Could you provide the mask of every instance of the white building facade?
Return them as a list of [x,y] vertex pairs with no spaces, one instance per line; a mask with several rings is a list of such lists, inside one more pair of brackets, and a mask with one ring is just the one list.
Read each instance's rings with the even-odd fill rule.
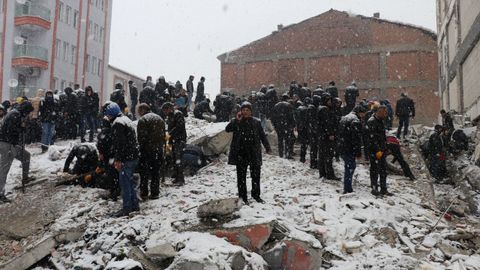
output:
[[29,97],[34,96],[38,89],[62,90],[67,87],[79,84],[82,89],[89,85],[102,96],[107,84],[106,78],[108,65],[112,6],[112,0],[0,0],[1,16],[0,15],[1,47],[0,64],[2,68],[0,72],[0,100],[13,99],[18,96],[25,95]]

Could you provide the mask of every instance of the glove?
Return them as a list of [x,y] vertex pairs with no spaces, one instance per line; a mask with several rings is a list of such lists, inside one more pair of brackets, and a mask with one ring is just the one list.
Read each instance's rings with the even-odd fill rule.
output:
[[95,171],[96,174],[102,174],[103,173],[103,169],[99,167],[97,167]]
[[89,175],[84,176],[84,180],[87,184],[88,183],[92,181],[92,175],[89,174]]
[[383,156],[383,152],[381,151],[377,151],[379,152],[376,152],[375,156],[377,160],[380,160]]

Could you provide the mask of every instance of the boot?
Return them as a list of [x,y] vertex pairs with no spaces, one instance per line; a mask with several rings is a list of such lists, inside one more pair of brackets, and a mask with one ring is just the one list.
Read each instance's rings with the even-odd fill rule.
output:
[[41,145],[41,152],[42,154],[48,151],[48,146],[45,145]]

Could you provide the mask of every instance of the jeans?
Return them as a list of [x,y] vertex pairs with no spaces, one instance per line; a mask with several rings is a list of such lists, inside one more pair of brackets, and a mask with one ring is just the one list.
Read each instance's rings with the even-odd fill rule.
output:
[[352,184],[352,180],[356,167],[356,163],[355,156],[351,153],[346,153],[342,155],[342,159],[344,160],[344,192],[347,193],[353,192]]
[[399,126],[397,132],[397,138],[400,138],[402,127],[404,128],[403,133],[404,138],[406,135],[407,137],[409,125],[409,116],[401,116],[399,119]]
[[30,163],[30,152],[23,150],[22,154],[22,147],[18,145],[15,146],[11,144],[4,142],[0,142],[0,195],[4,195],[5,190],[4,190],[7,178],[8,173],[14,159],[21,161],[22,165],[22,178],[24,179],[28,178],[28,175]]
[[119,174],[119,182],[121,190],[123,203],[123,211],[128,212],[134,211],[139,208],[138,198],[137,197],[136,190],[133,179],[133,175],[137,166],[138,160],[129,160],[131,161],[122,162],[122,168]]
[[131,111],[133,118],[133,120],[136,120],[136,107],[138,102],[137,100],[139,99],[132,99],[131,102]]
[[48,146],[53,144],[53,142],[52,140],[55,134],[55,123],[47,122],[43,122],[42,125],[42,129],[41,144],[44,146],[48,147]]
[[188,111],[192,110],[192,106],[193,92],[188,92],[188,98],[187,105]]
[[83,139],[86,133],[86,126],[87,128],[87,125],[90,130],[89,140],[93,140],[95,129],[96,131],[96,120],[95,115],[91,114],[86,114],[84,115],[83,115],[79,125],[80,127],[80,135],[81,139]]

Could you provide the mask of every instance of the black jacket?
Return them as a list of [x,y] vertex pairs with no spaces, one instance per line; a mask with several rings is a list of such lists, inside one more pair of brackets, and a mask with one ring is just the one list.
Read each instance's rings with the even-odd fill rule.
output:
[[160,157],[163,152],[163,146],[165,142],[165,123],[163,119],[158,115],[154,113],[147,113],[138,120],[137,129],[139,147],[140,151],[140,155],[143,157],[149,157],[156,156]]
[[69,93],[71,94],[67,94],[66,97],[65,103],[63,109],[65,110],[63,111],[69,114],[69,115],[73,115],[77,114],[78,110],[78,101],[77,96],[73,93]]
[[[109,122],[107,123],[104,122],[104,124],[101,131],[98,136],[97,141],[97,147],[99,154],[103,155],[105,159],[104,162],[108,163],[109,159],[113,157],[113,137],[111,125]],[[104,120],[102,121],[107,121],[108,120]]]
[[249,118],[240,120],[234,119],[226,126],[226,132],[233,132],[233,138],[230,147],[228,162],[231,165],[247,165],[262,166],[262,154],[261,143],[268,152],[272,150],[260,122],[257,118]]
[[42,123],[53,123],[57,120],[59,112],[59,108],[58,104],[53,97],[51,99],[47,98],[41,101],[39,111],[39,118]]
[[193,95],[194,89],[193,81],[191,80],[187,80],[186,85],[186,89],[188,93],[192,93]]
[[383,120],[377,118],[374,113],[367,122],[367,126],[368,140],[370,152],[371,155],[374,155],[379,151],[385,152],[387,148],[386,147],[386,139],[385,128]]
[[339,151],[344,154],[352,154],[357,157],[361,155],[361,147],[362,125],[360,120],[354,112],[351,112],[345,116],[341,118],[339,126],[338,135],[338,139]]
[[200,81],[201,82],[198,82],[197,88],[196,97],[202,98],[205,94],[205,92],[204,83]]
[[114,102],[118,104],[122,112],[124,112],[124,111],[127,106],[125,99],[124,93],[122,89],[115,89],[110,96],[110,101]]
[[136,160],[138,157],[138,150],[136,133],[131,120],[126,116],[123,115],[118,117],[113,121],[112,128],[112,139],[113,137],[112,149],[113,157],[114,159],[122,162]]
[[20,139],[25,128],[22,125],[22,119],[26,116],[20,112],[18,108],[14,108],[9,112],[7,114],[2,121],[0,132],[0,141],[8,143],[14,145],[20,145]]
[[451,112],[448,112],[443,119],[443,126],[448,132],[453,133],[453,132],[455,129],[452,117],[450,113]]
[[175,110],[172,114],[168,115],[167,119],[168,131],[168,132],[171,137],[172,143],[179,142],[184,142],[186,143],[187,136],[186,132],[185,121],[183,113],[181,111]]
[[331,86],[328,86],[325,90],[326,93],[329,93],[332,98],[337,98],[338,96],[338,88],[335,86],[329,85]]
[[307,106],[301,105],[303,106],[299,106],[296,110],[296,123],[298,135],[298,139],[300,143],[308,143],[310,135],[310,134],[309,111]]
[[136,86],[134,85],[130,85],[132,86],[129,86],[130,93],[130,97],[131,101],[137,101],[138,99],[138,90]]
[[199,119],[203,119],[202,113],[214,113],[211,109],[208,101],[206,100],[204,100],[202,101],[196,105],[193,112],[195,117]]
[[75,166],[77,173],[84,173],[92,171],[96,169],[98,162],[98,156],[95,147],[85,144],[83,144],[74,146],[66,160],[63,171],[68,173],[70,164],[75,157],[77,160]]
[[152,111],[157,112],[156,108],[156,104],[157,96],[154,89],[150,87],[145,87],[140,93],[139,102],[148,104],[152,110]]
[[396,108],[396,116],[401,117],[415,117],[415,108],[413,100],[407,97],[402,97],[397,101]]
[[294,107],[289,103],[285,101],[280,101],[282,102],[277,103],[273,108],[271,119],[272,119],[272,123],[277,130],[285,130],[294,129],[296,124],[295,121],[294,115],[295,111]]
[[338,116],[335,110],[326,106],[320,106],[318,109],[317,120],[318,118],[317,134],[319,141],[330,141],[329,136],[336,136],[338,125]]
[[348,104],[355,104],[356,100],[359,95],[359,91],[358,88],[352,85],[350,86],[348,86],[345,91],[345,102]]
[[437,157],[441,154],[445,154],[444,147],[445,146],[444,143],[441,133],[437,132],[435,132],[429,137],[428,146],[428,153],[430,157]]
[[86,115],[97,115],[99,111],[99,98],[97,93],[92,93],[92,95],[86,95],[88,94],[83,95],[80,99],[81,112]]

